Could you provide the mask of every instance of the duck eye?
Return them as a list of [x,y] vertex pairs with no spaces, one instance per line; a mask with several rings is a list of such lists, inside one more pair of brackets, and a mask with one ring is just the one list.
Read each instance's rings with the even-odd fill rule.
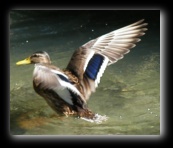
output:
[[39,55],[35,54],[31,57],[39,57]]

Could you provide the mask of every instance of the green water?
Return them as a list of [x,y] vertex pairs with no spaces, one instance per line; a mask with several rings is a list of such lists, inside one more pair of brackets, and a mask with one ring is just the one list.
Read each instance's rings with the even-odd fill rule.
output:
[[[10,17],[11,24],[10,29],[10,133],[13,135],[160,135],[160,50],[160,40],[158,35],[159,29],[159,24],[152,22],[150,28],[155,28],[155,30],[149,31],[147,33],[132,51],[121,60],[107,68],[95,93],[93,94],[88,102],[88,106],[92,111],[101,115],[106,115],[108,120],[99,124],[89,122],[72,117],[58,117],[50,108],[43,99],[35,93],[32,87],[32,73],[35,65],[16,66],[15,63],[29,56],[36,51],[44,50],[48,52],[54,65],[56,65],[61,68],[65,68],[74,50],[91,39],[118,28],[122,24],[128,25],[129,21],[123,20],[124,19],[114,22],[109,18],[106,20],[99,19],[95,21],[96,13],[81,14],[76,17],[72,15],[63,14],[52,17],[53,12],[49,13],[39,13],[23,11],[12,11]],[[115,24],[118,26],[113,26]]]

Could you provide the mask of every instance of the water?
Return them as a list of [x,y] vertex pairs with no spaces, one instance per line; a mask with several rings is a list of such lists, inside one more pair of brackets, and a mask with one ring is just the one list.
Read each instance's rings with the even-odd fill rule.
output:
[[[50,11],[23,11],[11,11],[10,14],[10,133],[13,135],[160,135],[160,33],[159,35],[160,27],[159,21],[160,15],[158,11],[108,11]],[[94,112],[100,115],[106,115],[108,120],[99,124],[89,122],[73,117],[58,117],[50,108],[42,98],[35,93],[32,87],[32,73],[35,65],[16,66],[15,63],[29,56],[34,52],[44,50],[48,52],[54,65],[65,68],[74,50],[88,41],[109,32],[134,22],[145,17],[149,25],[149,29],[143,37],[141,42],[128,54],[121,60],[107,68],[95,93],[91,97],[88,103],[89,108]]]

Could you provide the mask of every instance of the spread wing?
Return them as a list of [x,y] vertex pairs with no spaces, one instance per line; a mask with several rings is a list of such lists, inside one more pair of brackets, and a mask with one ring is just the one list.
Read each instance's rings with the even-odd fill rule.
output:
[[66,69],[71,71],[72,73],[78,77],[81,84],[84,90],[84,95],[86,100],[88,99],[92,91],[93,92],[94,92],[96,87],[97,87],[101,77],[104,71],[107,66],[112,64],[123,58],[125,54],[127,54],[130,50],[132,48],[136,46],[136,43],[140,41],[139,37],[144,35],[146,30],[147,23],[144,23],[144,19],[127,26],[111,32],[101,36],[88,42],[77,49],[72,56],[72,57]]

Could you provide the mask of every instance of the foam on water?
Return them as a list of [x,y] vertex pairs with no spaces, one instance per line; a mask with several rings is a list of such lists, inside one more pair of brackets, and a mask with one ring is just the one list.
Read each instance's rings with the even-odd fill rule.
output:
[[79,118],[89,122],[100,124],[104,121],[108,120],[108,118],[105,114],[104,116],[97,114],[96,113],[94,119],[88,119],[83,117]]

